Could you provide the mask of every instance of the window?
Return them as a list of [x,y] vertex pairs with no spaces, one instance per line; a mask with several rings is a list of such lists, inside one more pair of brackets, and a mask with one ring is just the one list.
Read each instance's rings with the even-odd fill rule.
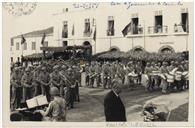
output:
[[84,32],[84,36],[90,36],[91,34],[90,21],[89,19],[85,19],[85,23]]
[[19,46],[20,48],[18,41],[16,44],[16,50],[19,50]]
[[32,50],[36,50],[36,42],[32,42]]
[[48,41],[44,41],[43,46],[44,47],[48,47]]
[[155,25],[154,32],[157,33],[162,33],[163,30],[162,29],[163,24],[162,15],[157,15],[159,16],[155,16]]
[[109,16],[108,19],[108,25],[107,36],[114,36],[114,17],[113,16]]
[[68,23],[69,22],[65,21],[63,23],[62,36],[62,38],[68,38]]
[[188,13],[181,13],[181,25],[182,27],[184,32],[188,32]]
[[137,18],[132,18],[132,34],[138,34],[138,27],[139,19]]
[[24,50],[27,50],[27,43],[25,43],[23,44]]
[[181,11],[181,20],[179,24],[175,23],[174,26],[174,32],[189,32],[189,28],[188,13],[188,9],[186,8],[182,8]]
[[63,46],[67,46],[68,45],[68,41],[63,41]]

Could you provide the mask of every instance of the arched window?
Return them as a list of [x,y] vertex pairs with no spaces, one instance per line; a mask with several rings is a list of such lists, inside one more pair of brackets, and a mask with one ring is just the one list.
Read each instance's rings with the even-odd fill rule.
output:
[[83,42],[84,47],[85,46],[87,46],[91,45],[89,41],[87,41]]
[[110,51],[120,51],[120,49],[116,46],[112,46],[110,49]]
[[132,49],[134,53],[135,52],[141,52],[145,51],[143,47],[139,46],[137,46]]
[[175,52],[173,48],[170,46],[164,46],[159,49],[159,53],[174,53]]

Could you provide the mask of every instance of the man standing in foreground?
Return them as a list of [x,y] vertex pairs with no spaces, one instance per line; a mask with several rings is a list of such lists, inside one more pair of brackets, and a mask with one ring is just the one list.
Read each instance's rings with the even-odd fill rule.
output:
[[104,100],[104,109],[106,120],[107,121],[112,121],[116,122],[117,121],[122,121],[120,122],[126,121],[126,114],[124,105],[119,95],[122,91],[122,80],[121,82],[118,80],[113,80],[112,85],[113,83],[112,88],[112,90],[107,94]]

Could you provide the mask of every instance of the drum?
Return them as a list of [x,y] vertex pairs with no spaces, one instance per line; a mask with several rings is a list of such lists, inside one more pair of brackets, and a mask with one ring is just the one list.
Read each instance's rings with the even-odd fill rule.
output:
[[175,75],[175,80],[180,81],[182,76],[182,72],[178,72],[178,70]]
[[172,83],[174,82],[174,75],[168,74],[166,74],[167,80],[167,82]]
[[145,87],[149,86],[148,85],[149,79],[148,75],[144,74],[142,74],[141,84]]

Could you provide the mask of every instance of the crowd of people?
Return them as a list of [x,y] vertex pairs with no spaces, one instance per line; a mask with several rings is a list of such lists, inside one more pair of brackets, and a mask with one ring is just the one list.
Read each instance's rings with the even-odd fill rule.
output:
[[92,87],[97,87],[112,88],[112,80],[116,79],[121,81],[123,85],[125,85],[130,88],[133,89],[135,85],[141,85],[145,86],[146,90],[151,91],[158,89],[162,89],[162,93],[167,93],[167,91],[173,91],[177,90],[180,91],[188,88],[189,81],[188,80],[188,61],[185,60],[180,62],[179,61],[161,62],[147,62],[145,66],[144,67],[143,62],[139,61],[129,61],[128,63],[114,62],[108,63],[110,62],[104,62],[103,64],[99,62],[92,62],[89,66],[89,64],[84,65],[82,69],[86,74],[86,85]]
[[21,108],[23,103],[27,100],[39,95],[45,95],[49,103],[52,99],[50,92],[51,88],[54,87],[59,91],[59,96],[64,99],[69,110],[74,107],[74,101],[80,101],[79,94],[79,87],[84,86],[94,88],[98,88],[111,89],[113,84],[111,82],[115,81],[122,86],[132,89],[137,85],[143,85],[147,91],[153,91],[157,89],[161,89],[162,93],[167,93],[173,91],[181,91],[189,88],[189,82],[188,77],[189,65],[187,60],[180,61],[160,62],[146,62],[145,64],[141,61],[130,61],[126,63],[116,61],[112,62],[102,62],[94,61],[82,63],[82,64],[78,61],[70,61],[72,60],[65,61],[61,59],[50,59],[31,65],[25,66],[21,66],[15,65],[11,67],[10,92],[11,110],[15,110],[17,108]]
[[76,101],[80,102],[79,95],[79,88],[80,80],[79,65],[75,63],[67,62],[66,62],[62,60],[49,60],[43,62],[34,64],[26,67],[27,66],[15,66],[11,68],[11,78],[10,83],[11,87],[10,90],[11,110],[15,110],[17,108],[21,108],[26,101],[27,100],[39,95],[46,95],[48,101],[49,103],[52,99],[51,100],[50,89],[53,87],[57,87],[60,93],[60,96],[64,98],[66,101],[68,109],[74,108],[73,103]]

